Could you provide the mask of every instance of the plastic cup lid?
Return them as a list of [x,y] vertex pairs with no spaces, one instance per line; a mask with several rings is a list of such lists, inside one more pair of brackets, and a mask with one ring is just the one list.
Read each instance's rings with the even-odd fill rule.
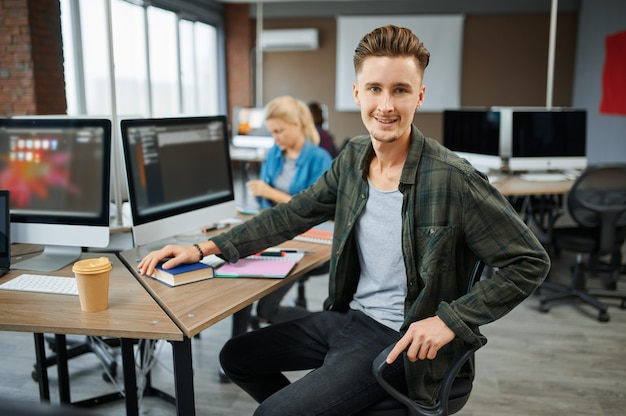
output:
[[75,262],[72,268],[73,272],[81,273],[90,274],[100,273],[106,271],[111,270],[112,266],[109,259],[106,257],[101,257],[97,258],[93,258],[81,260]]

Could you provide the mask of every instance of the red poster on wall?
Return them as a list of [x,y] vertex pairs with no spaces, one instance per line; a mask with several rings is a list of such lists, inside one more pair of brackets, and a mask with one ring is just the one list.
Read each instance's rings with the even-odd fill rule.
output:
[[600,105],[600,113],[611,115],[626,115],[626,31],[622,31],[607,36],[605,39],[605,59],[603,71],[602,86],[602,97]]

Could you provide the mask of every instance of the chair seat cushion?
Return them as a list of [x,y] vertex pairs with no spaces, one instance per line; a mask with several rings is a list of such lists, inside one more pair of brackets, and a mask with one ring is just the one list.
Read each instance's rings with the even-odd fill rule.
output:
[[[455,379],[451,389],[449,398],[451,401],[462,398],[466,399],[472,391],[472,382],[469,378],[460,378]],[[398,409],[405,409],[404,405],[390,396],[386,397],[368,409],[368,414],[372,413]]]
[[598,241],[598,230],[591,228],[569,227],[564,228],[558,228],[554,229],[553,234],[555,246],[564,250],[568,251],[588,253],[592,253],[597,249]]

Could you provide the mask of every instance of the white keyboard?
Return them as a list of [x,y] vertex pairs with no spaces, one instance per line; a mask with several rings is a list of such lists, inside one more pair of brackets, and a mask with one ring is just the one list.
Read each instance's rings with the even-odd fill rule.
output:
[[569,176],[563,173],[529,173],[520,175],[520,178],[527,181],[536,181],[540,182],[559,181],[564,181],[569,179]]
[[0,284],[0,289],[22,291],[39,292],[59,294],[78,295],[76,279],[72,277],[67,277],[29,274],[23,274],[19,276],[1,285]]

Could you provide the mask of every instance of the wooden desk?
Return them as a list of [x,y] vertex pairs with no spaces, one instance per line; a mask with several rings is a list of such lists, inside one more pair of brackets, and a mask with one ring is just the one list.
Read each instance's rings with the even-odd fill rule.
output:
[[[136,379],[133,346],[135,339],[159,339],[180,343],[184,342],[183,334],[176,325],[128,271],[114,254],[83,253],[82,258],[106,256],[110,259],[113,266],[110,277],[109,309],[98,312],[81,312],[78,296],[20,291],[0,290],[0,330],[35,333],[37,363],[40,379],[40,396],[43,401],[49,401],[47,370],[43,364],[45,360],[45,348],[42,333],[54,333],[60,343],[57,347],[60,398],[62,403],[71,403],[70,396],[67,363],[67,357],[64,357],[65,334],[117,337],[122,338],[122,354],[127,415],[138,415]],[[1,284],[24,273],[33,274],[38,273],[22,270],[14,270],[0,279]],[[73,276],[70,265],[59,271],[39,274],[65,276]]]
[[297,279],[330,259],[330,246],[326,245],[292,240],[279,245],[281,247],[315,251],[311,253],[307,253],[286,279],[254,278],[215,278],[172,288],[149,277],[139,276],[136,267],[138,260],[147,254],[148,250],[144,248],[136,248],[119,253],[120,257],[141,283],[181,329],[186,337],[190,338],[218,322],[291,281]]
[[518,176],[512,175],[503,177],[499,180],[493,183],[493,186],[501,192],[505,196],[529,196],[552,195],[562,195],[567,193],[571,188],[575,180],[553,181],[530,181],[522,179]]
[[[189,357],[187,362],[178,362],[179,366],[191,366],[191,345],[190,340],[193,336],[291,281],[297,279],[330,259],[331,246],[293,240],[279,245],[281,247],[315,251],[305,255],[286,279],[252,278],[215,278],[177,287],[170,287],[151,278],[139,275],[136,268],[137,261],[148,253],[147,248],[136,248],[119,253],[120,257],[141,283],[182,331],[189,349]],[[177,402],[194,403],[193,375],[187,378],[187,386],[185,390],[177,390]],[[195,415],[195,409],[188,405],[183,415]]]

